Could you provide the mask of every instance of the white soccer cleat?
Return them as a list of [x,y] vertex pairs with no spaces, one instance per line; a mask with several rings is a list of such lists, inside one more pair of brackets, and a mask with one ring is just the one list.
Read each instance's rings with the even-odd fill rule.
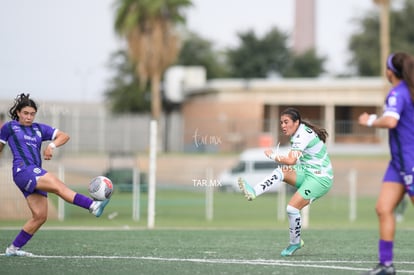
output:
[[20,248],[15,247],[12,245],[10,245],[10,246],[6,248],[5,255],[8,256],[16,256],[29,257],[33,256],[33,254],[20,249]]
[[91,213],[97,217],[100,217],[102,214],[104,210],[104,209],[109,202],[109,199],[105,199],[107,200],[99,201],[94,201],[91,206],[89,210],[90,212]]

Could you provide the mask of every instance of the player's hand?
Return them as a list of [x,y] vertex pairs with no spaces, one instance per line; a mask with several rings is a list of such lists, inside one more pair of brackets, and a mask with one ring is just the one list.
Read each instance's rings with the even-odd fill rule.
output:
[[363,113],[359,116],[358,123],[363,126],[367,126],[367,123],[370,116],[368,113],[365,112]]
[[275,161],[276,157],[276,154],[275,153],[272,149],[268,148],[270,149],[266,149],[264,152],[267,157],[272,160]]
[[53,150],[55,149],[50,146],[47,146],[44,151],[43,153],[44,157],[45,160],[49,160],[52,159],[53,155]]

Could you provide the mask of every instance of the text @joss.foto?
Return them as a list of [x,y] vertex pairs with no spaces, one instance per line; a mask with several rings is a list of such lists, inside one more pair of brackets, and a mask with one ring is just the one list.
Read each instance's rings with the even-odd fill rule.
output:
[[221,184],[220,180],[214,179],[193,179],[192,182],[194,187],[220,187],[221,185]]

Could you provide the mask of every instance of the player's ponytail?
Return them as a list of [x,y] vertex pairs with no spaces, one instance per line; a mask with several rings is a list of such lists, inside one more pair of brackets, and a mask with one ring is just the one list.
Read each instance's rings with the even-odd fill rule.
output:
[[301,116],[298,110],[294,108],[290,107],[282,111],[281,115],[287,115],[291,118],[293,122],[299,121],[299,124],[302,123],[313,130],[318,136],[320,140],[321,140],[325,143],[328,136],[326,129],[322,128],[319,127],[306,120],[302,120]]
[[308,121],[302,120],[302,123],[309,127],[310,128],[318,135],[319,139],[326,143],[326,140],[328,136],[326,129],[322,128],[319,127],[313,124]]

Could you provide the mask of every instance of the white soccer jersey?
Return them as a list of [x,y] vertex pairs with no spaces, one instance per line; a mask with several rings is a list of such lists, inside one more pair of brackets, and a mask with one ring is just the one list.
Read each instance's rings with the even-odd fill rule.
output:
[[291,151],[298,151],[298,160],[296,166],[298,169],[302,169],[306,172],[310,172],[316,176],[320,177],[324,177],[333,178],[333,172],[331,162],[327,152],[327,149],[325,144],[311,128],[302,123],[298,128],[294,135],[290,138],[291,147]]

